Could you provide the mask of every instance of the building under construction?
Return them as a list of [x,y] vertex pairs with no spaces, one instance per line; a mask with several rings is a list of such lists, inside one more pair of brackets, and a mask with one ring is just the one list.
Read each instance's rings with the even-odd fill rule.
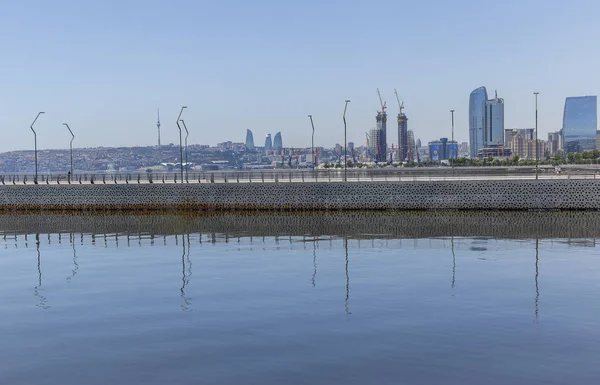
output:
[[402,162],[409,161],[409,155],[411,148],[409,141],[408,128],[408,119],[403,111],[404,109],[404,101],[401,102],[396,90],[394,90],[395,95],[398,103],[399,108],[399,112],[397,116],[398,130],[398,159]]
[[382,99],[378,88],[377,90],[381,106],[381,111],[377,111],[376,120],[376,125],[375,129],[372,129],[370,133],[370,145],[374,162],[387,162],[387,122],[386,103]]

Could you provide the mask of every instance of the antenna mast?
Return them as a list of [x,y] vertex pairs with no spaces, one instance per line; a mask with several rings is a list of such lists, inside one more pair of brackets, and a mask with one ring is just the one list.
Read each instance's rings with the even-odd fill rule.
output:
[[160,119],[160,113],[158,108],[157,110],[157,122],[158,140],[158,147],[161,147],[160,127],[161,126]]

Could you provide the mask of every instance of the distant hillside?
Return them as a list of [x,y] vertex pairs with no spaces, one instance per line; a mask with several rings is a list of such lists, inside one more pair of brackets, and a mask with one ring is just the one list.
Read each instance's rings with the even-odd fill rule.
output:
[[[170,146],[155,147],[114,147],[81,148],[73,149],[73,167],[75,171],[135,170],[155,166],[164,163],[174,163],[179,162],[180,154],[179,146]],[[34,151],[28,150],[26,151],[15,151],[0,153],[0,173],[34,173]],[[70,168],[70,153],[68,149],[58,150],[38,150],[38,168],[40,173],[47,172],[67,172]],[[188,145],[188,162],[195,164],[200,164],[214,160],[227,160],[231,158],[231,154],[214,148],[210,149],[199,145]]]

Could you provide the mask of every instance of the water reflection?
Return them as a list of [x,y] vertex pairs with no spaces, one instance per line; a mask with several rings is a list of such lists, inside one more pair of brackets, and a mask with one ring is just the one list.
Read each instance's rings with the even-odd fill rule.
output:
[[312,286],[315,287],[316,285],[317,266],[316,257],[316,253],[317,243],[315,238],[313,238],[313,267],[312,282]]
[[[182,285],[180,291],[183,302],[181,306],[182,310],[187,312],[192,311],[191,305],[192,299],[186,295],[185,290],[186,286],[189,284],[192,273],[192,266],[191,261],[189,255],[190,250],[190,246],[189,233],[187,236],[187,244],[186,241],[186,236],[182,234],[182,245],[183,249],[181,258],[182,268]],[[176,244],[178,238],[176,235]]]
[[349,300],[350,288],[349,267],[348,245],[348,237],[344,238],[345,259],[345,263],[346,285],[346,289],[345,306],[345,310],[347,314],[351,314],[348,304]]
[[535,301],[535,321],[538,322],[539,320],[539,296],[540,298],[539,287],[538,279],[539,275],[539,240],[540,239],[536,238],[535,248],[536,252],[535,261],[535,288],[536,292]]
[[455,282],[456,264],[456,258],[454,246],[454,237],[452,237],[451,240],[451,246],[453,261],[452,276],[452,280],[451,287],[453,290],[455,286]]
[[[301,236],[271,237],[267,235],[259,237],[236,236],[238,242],[230,242],[231,238],[228,234],[211,233],[207,234],[197,233],[190,233],[173,236],[159,235],[145,232],[127,233],[78,234],[71,231],[68,235],[70,253],[70,275],[65,274],[67,283],[73,283],[79,271],[79,264],[76,244],[78,236],[81,246],[97,244],[101,235],[104,240],[105,247],[124,247],[123,237],[127,238],[127,247],[171,247],[173,240],[177,246],[181,246],[180,254],[180,281],[178,285],[182,311],[188,312],[193,310],[193,292],[190,288],[192,273],[191,243],[193,238],[198,236],[198,244],[206,248],[206,240],[213,244],[222,243],[236,243],[235,248],[243,250],[243,245],[247,245],[250,250],[257,245],[268,252],[276,250],[294,250],[305,253],[307,263],[312,256],[312,272],[306,268],[305,273],[311,274],[310,285],[315,289],[318,270],[318,258],[323,246],[332,250],[339,250],[340,246],[344,249],[345,288],[341,289],[341,281],[337,291],[340,302],[343,294],[344,310],[346,314],[352,314],[352,310],[357,311],[357,304],[351,307],[350,298],[351,290],[349,257],[353,248],[397,249],[414,247],[415,249],[449,247],[452,255],[452,270],[451,291],[456,290],[457,265],[464,262],[463,252],[469,253],[475,251],[471,256],[478,257],[481,250],[493,250],[498,240],[488,238],[468,239],[461,240],[451,236],[449,246],[447,240],[428,239],[402,243],[403,239],[382,239],[377,236],[369,237],[363,235],[350,242],[350,237],[333,237]],[[14,243],[16,248],[29,247],[33,246],[30,237],[35,236],[35,247],[37,255],[37,283],[34,288],[34,294],[37,299],[37,306],[42,309],[50,308],[44,283],[43,266],[41,258],[44,247],[55,248],[60,247],[53,243],[53,236],[40,234],[19,236],[4,232],[2,238],[6,249]],[[539,323],[540,313],[540,260],[539,256],[540,239],[538,236],[535,240],[535,263],[533,271],[535,288],[534,301],[534,321]],[[553,243],[568,247],[595,244],[595,239],[546,242],[547,247],[552,247]],[[325,265],[325,275],[321,275],[320,283],[327,277],[327,261],[321,258],[321,270]],[[63,245],[63,234],[57,233],[58,244]],[[56,296],[52,295],[52,303],[55,307],[57,303]],[[39,242],[46,236],[49,242]],[[304,243],[302,248],[297,247],[298,242]],[[163,241],[156,242],[157,237],[162,237]],[[308,244],[312,242],[312,251]],[[447,278],[447,266],[444,273]],[[366,243],[364,238],[371,238]],[[465,271],[463,263],[461,271]],[[64,239],[66,244],[66,233]]]
[[41,254],[40,249],[40,238],[38,233],[35,237],[36,241],[37,261],[38,281],[38,285],[34,287],[34,294],[39,300],[37,306],[43,309],[47,309],[51,307],[47,303],[47,298],[43,295],[42,280]]
[[70,233],[69,236],[69,241],[72,247],[73,255],[73,266],[74,266],[72,271],[71,276],[67,277],[66,279],[68,283],[71,283],[71,281],[75,276],[77,273],[79,269],[75,247],[75,239],[74,234]]

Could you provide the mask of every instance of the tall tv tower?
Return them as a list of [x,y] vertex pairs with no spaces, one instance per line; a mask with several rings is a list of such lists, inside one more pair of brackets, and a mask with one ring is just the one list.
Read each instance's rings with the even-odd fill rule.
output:
[[160,118],[160,113],[158,108],[157,111],[158,118],[157,122],[158,138],[158,147],[162,146],[161,145],[160,132],[160,125],[161,127]]

